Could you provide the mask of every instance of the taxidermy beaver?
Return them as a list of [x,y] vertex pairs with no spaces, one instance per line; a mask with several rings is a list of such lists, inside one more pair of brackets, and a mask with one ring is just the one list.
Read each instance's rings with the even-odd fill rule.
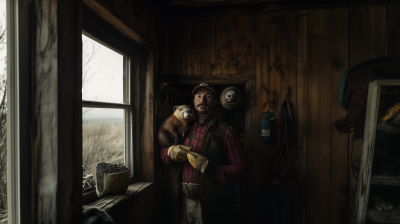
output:
[[187,105],[183,105],[179,106],[174,106],[174,113],[169,117],[165,120],[158,133],[159,144],[163,148],[167,147],[181,143],[181,137],[184,137],[188,131],[189,125],[193,120],[193,111],[191,107]]

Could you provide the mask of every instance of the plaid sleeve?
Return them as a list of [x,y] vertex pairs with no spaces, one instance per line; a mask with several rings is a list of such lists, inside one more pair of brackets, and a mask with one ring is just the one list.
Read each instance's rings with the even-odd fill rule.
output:
[[223,183],[231,183],[241,181],[246,178],[249,171],[248,164],[247,160],[244,154],[242,146],[238,135],[234,129],[230,126],[227,127],[225,134],[224,149],[229,159],[231,164],[226,166],[218,166],[215,174],[214,178],[219,180]]
[[173,162],[173,161],[168,155],[167,156],[169,147],[165,147],[167,148],[162,148],[161,151],[161,157],[163,161],[167,164],[169,164]]

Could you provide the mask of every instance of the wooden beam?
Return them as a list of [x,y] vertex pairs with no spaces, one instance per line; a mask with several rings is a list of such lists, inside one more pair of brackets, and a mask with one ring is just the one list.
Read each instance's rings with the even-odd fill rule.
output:
[[88,7],[89,8],[106,21],[116,29],[135,43],[139,45],[141,47],[145,49],[151,50],[155,47],[147,41],[135,31],[127,26],[126,24],[121,21],[116,17],[108,10],[106,9],[94,0],[83,0],[84,6]]
[[233,74],[229,74],[231,75],[210,76],[168,76],[168,81],[166,82],[173,84],[199,84],[203,82],[210,84],[223,84],[227,83],[232,84],[232,83],[241,84],[245,84],[250,80],[255,79],[255,75]]
[[[34,186],[32,205],[36,205],[32,210],[32,223],[80,223],[82,196],[82,112],[81,104],[82,74],[82,5],[80,1],[44,0],[35,0],[35,7],[36,20],[35,25],[34,59],[35,65],[32,89],[33,95],[33,100],[32,104],[33,112],[32,128],[31,132],[33,141],[33,157],[32,182]],[[64,10],[56,10],[60,7]]]
[[342,8],[362,6],[387,5],[400,2],[397,0],[357,0],[347,1],[343,0],[333,1],[332,0],[326,1],[321,1],[309,0],[305,1],[289,0],[284,0],[282,1],[274,1],[250,3],[217,5],[211,6],[189,7],[179,7],[170,5],[166,5],[166,9],[163,10],[165,15],[169,17],[184,17],[204,15],[233,15],[253,13],[277,12],[288,11],[295,11],[310,10],[325,9]]

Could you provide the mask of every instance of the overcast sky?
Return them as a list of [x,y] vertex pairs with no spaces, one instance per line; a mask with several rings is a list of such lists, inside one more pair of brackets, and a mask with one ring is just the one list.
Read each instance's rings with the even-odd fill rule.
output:
[[[83,72],[87,71],[89,79],[85,80],[85,83],[82,89],[82,96],[83,100],[99,101],[106,102],[123,103],[123,55],[119,54],[83,35],[82,34],[83,50],[83,54],[90,55],[93,51],[93,46],[97,49],[94,56],[87,66],[83,68]],[[108,118],[115,119],[123,119],[123,112],[119,109],[91,109],[84,114],[84,118],[89,119],[104,119]],[[6,28],[6,21],[5,17],[6,9],[6,0],[0,0],[0,17],[2,29]],[[0,57],[1,59],[5,57],[7,53],[7,49],[5,48],[0,51]],[[0,61],[0,71],[1,73],[6,66],[4,61]],[[87,108],[83,108],[83,112],[87,110]]]
[[[84,100],[119,103],[123,103],[123,55],[116,52],[83,35],[82,34],[83,50],[83,64],[85,61],[85,55],[92,55],[93,49],[93,45],[96,50],[94,56],[90,61],[88,65],[83,68],[83,73],[87,72],[87,76],[82,89],[82,98]],[[118,118],[122,120],[123,116],[122,110],[116,109],[91,109],[83,115],[87,119]]]

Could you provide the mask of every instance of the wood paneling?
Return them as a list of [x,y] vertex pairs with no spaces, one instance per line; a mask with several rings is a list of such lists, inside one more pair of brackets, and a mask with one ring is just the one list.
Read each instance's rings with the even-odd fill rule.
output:
[[320,211],[318,207],[319,204],[317,196],[319,191],[319,154],[320,152],[318,147],[319,125],[320,114],[319,113],[319,81],[320,77],[319,73],[320,45],[319,37],[320,33],[320,11],[309,11],[308,16],[308,27],[307,34],[308,44],[307,42],[308,50],[307,61],[308,61],[307,84],[307,118],[313,118],[311,119],[307,119],[307,165],[307,176],[306,209],[306,223],[316,224],[319,223],[319,213]]
[[[334,121],[344,117],[346,113],[339,104],[338,98],[339,82],[344,71],[358,63],[371,58],[390,55],[400,59],[400,41],[398,9],[398,5],[389,5],[388,10],[383,6],[375,6],[319,10],[237,15],[225,15],[207,16],[211,21],[209,28],[211,34],[210,55],[210,73],[214,79],[201,78],[197,81],[211,81],[215,83],[224,83],[228,74],[237,76],[230,76],[232,84],[242,74],[255,75],[255,132],[254,153],[248,153],[252,174],[248,177],[245,194],[248,220],[254,219],[254,210],[257,205],[257,198],[265,189],[265,183],[273,177],[272,170],[276,160],[276,143],[264,144],[258,140],[259,118],[260,112],[274,112],[278,118],[288,85],[290,88],[289,94],[295,124],[294,129],[293,150],[289,155],[289,163],[279,166],[278,172],[286,170],[296,183],[298,188],[298,223],[347,223],[350,205],[357,181],[351,174],[351,151],[349,151],[348,139],[351,135],[339,133],[334,126]],[[201,45],[205,30],[201,23],[206,16],[182,18],[183,31],[177,35],[182,35],[182,51],[193,58],[183,57],[181,62],[182,68],[190,69],[190,63],[203,66],[204,57],[201,53]],[[361,155],[361,141],[355,141],[354,156]],[[192,67],[192,75],[203,76],[202,69]],[[167,31],[164,38],[176,38],[175,34]],[[167,50],[172,46],[162,46],[161,50]],[[161,64],[166,63],[170,59],[164,59]]]
[[255,74],[255,37],[256,15],[243,15],[238,17],[238,74]]
[[238,24],[238,20],[237,16],[222,16],[221,21],[221,37],[222,41],[221,46],[221,53],[222,73],[223,75],[230,74],[236,74],[237,72],[237,44]]
[[400,24],[400,5],[396,4],[397,5],[392,5],[388,6],[388,16],[389,20],[388,24],[389,28],[389,56],[394,57],[396,60],[400,61],[400,29],[398,28],[398,24]]
[[344,71],[348,69],[348,47],[348,9],[337,9],[332,11],[332,17],[333,21],[332,26],[332,90],[331,94],[332,98],[332,116],[331,125],[332,129],[331,136],[331,190],[330,195],[332,204],[330,213],[331,223],[345,223],[347,220],[346,214],[348,198],[348,153],[347,136],[338,132],[335,128],[333,121],[344,117],[346,113],[341,107],[338,101],[338,90],[341,77]]
[[318,201],[317,206],[319,210],[318,215],[318,223],[330,223],[330,212],[331,202],[330,191],[331,187],[330,172],[331,165],[330,161],[331,157],[331,112],[331,58],[332,18],[332,14],[331,10],[320,10],[320,27],[319,40],[320,44],[319,46],[320,50],[319,55],[319,100],[319,121],[318,132],[319,130],[318,139],[318,149],[319,153],[318,158],[318,181],[319,179],[317,196],[316,197]]
[[298,215],[297,220],[299,224],[305,224],[306,198],[307,180],[306,176],[307,152],[307,79],[307,23],[308,23],[307,12],[299,12],[297,16],[297,82],[297,99],[294,117],[295,133],[294,135],[297,140],[295,143],[294,151],[291,158],[293,162],[292,172],[299,189],[299,196]]

